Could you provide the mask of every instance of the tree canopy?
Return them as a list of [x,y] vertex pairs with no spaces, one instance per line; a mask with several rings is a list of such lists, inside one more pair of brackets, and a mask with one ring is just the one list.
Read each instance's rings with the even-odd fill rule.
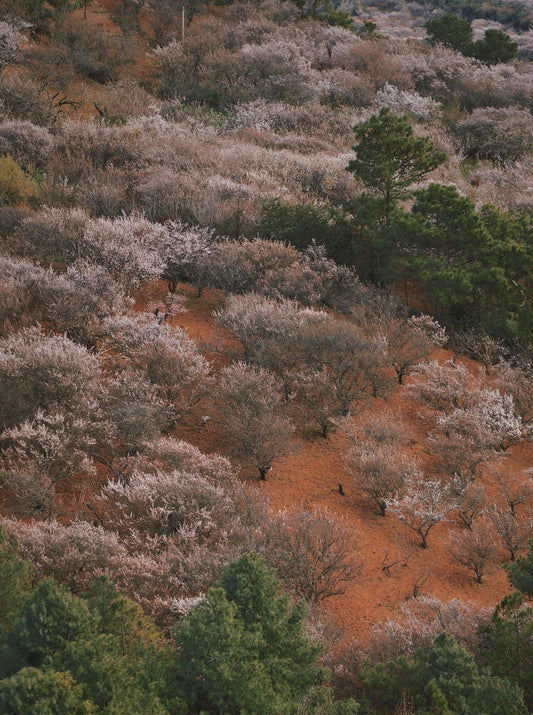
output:
[[293,712],[297,700],[322,679],[323,671],[315,664],[320,651],[319,645],[312,643],[305,629],[305,608],[299,604],[293,605],[286,595],[280,593],[279,584],[272,571],[257,554],[247,554],[228,566],[220,582],[208,591],[206,598],[193,609],[176,631],[176,640],[179,651],[176,679],[179,684],[179,694],[193,712],[251,712],[263,715]]
[[407,118],[393,114],[389,108],[382,108],[378,114],[354,127],[356,143],[353,147],[357,157],[349,162],[347,170],[355,175],[362,183],[380,196],[384,203],[384,214],[387,221],[394,201],[406,193],[407,189],[445,161],[447,155],[441,150],[427,137],[416,137],[411,124]]

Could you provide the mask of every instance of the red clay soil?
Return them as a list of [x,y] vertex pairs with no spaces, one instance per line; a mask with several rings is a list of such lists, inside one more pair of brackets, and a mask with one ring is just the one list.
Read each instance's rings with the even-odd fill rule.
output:
[[[276,463],[265,482],[260,482],[254,474],[243,470],[242,475],[248,482],[268,496],[272,510],[307,510],[324,506],[353,530],[358,547],[355,557],[363,566],[356,581],[347,585],[345,594],[333,597],[325,602],[326,608],[348,639],[354,637],[366,639],[373,625],[392,617],[402,602],[411,597],[415,583],[423,579],[421,594],[436,596],[445,602],[455,597],[482,606],[494,606],[510,589],[506,574],[500,564],[507,557],[501,549],[501,562],[495,565],[493,572],[486,575],[482,584],[476,583],[473,574],[452,560],[449,551],[449,534],[459,528],[452,523],[440,523],[429,533],[427,550],[418,546],[418,537],[391,515],[381,517],[374,507],[358,493],[343,465],[343,455],[347,442],[345,434],[338,432],[325,439],[317,434],[298,435],[294,440],[294,450],[290,456]],[[206,348],[208,357],[216,363],[215,368],[227,359],[221,356],[223,346],[238,356],[238,342],[226,343],[230,335],[218,326],[212,316],[212,310],[223,301],[223,293],[207,290],[199,300],[191,286],[180,286],[180,294],[184,296],[186,309],[170,317],[170,324],[183,328]],[[421,457],[425,456],[423,442],[428,427],[418,416],[418,406],[406,397],[399,386],[386,400],[378,399],[370,402],[356,415],[360,419],[375,410],[390,409],[400,414],[412,438],[410,449]],[[523,470],[533,465],[533,446],[528,442],[510,448],[506,463],[507,470],[520,482],[524,479]],[[222,451],[219,432],[213,424],[201,429],[188,429],[182,436],[206,451]],[[144,293],[141,301],[142,307],[164,302],[164,289],[161,283],[151,287],[150,293]],[[440,361],[448,360],[452,354],[445,350],[438,350],[434,357]],[[481,476],[489,497],[494,493],[495,484]],[[383,568],[383,563],[394,563],[388,576]],[[345,495],[339,493],[338,484],[343,483]]]

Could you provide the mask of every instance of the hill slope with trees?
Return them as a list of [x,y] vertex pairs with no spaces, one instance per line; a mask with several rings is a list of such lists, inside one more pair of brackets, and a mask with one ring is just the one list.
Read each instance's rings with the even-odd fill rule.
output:
[[11,713],[320,713],[527,712],[533,709],[530,596],[533,507],[531,426],[533,417],[531,172],[533,145],[530,18],[525,3],[421,3],[301,4],[285,0],[207,4],[192,0],[180,8],[165,0],[104,0],[82,1],[0,0],[0,603],[0,710]]

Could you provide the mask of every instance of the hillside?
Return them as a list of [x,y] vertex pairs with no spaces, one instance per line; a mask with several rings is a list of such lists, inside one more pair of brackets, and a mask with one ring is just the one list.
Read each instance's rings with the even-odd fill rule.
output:
[[[55,696],[66,714],[249,712],[259,715],[458,712],[525,713],[533,708],[529,571],[533,533],[533,232],[532,228],[533,98],[532,7],[526,2],[300,3],[283,0],[208,4],[190,0],[180,10],[170,0],[0,0],[0,166],[0,581],[7,583],[0,621],[0,710],[27,714],[27,695],[38,682],[41,713]],[[117,667],[117,690],[104,684]]]

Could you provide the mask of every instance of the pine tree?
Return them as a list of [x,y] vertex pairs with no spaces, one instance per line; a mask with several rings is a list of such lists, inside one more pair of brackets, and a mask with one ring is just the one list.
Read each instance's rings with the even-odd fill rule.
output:
[[427,174],[445,161],[446,155],[427,137],[415,137],[412,126],[407,118],[395,115],[387,108],[382,108],[380,113],[354,127],[357,143],[352,147],[358,156],[348,163],[347,170],[354,174],[365,185],[382,197],[384,204],[384,216],[388,223],[391,209],[395,200],[406,193],[408,187],[424,178]]
[[179,627],[176,636],[179,653],[176,676],[180,696],[187,704],[190,712],[251,712],[261,715],[287,714],[293,711],[297,700],[322,678],[322,670],[315,664],[320,648],[311,642],[305,630],[305,608],[300,605],[293,605],[287,597],[279,593],[279,584],[273,573],[257,554],[246,554],[227,568],[220,582],[209,591],[204,601],[197,605]]

